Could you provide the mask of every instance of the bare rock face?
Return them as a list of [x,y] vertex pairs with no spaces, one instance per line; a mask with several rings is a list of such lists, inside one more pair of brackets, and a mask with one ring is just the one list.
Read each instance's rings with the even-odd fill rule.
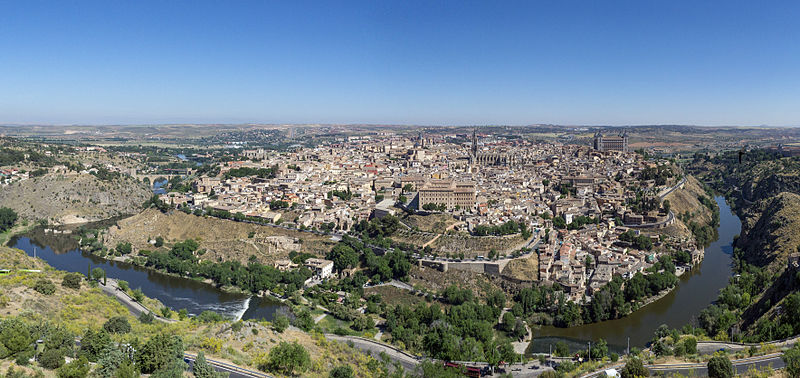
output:
[[152,194],[148,188],[133,178],[125,176],[109,181],[101,180],[90,174],[57,174],[53,173],[12,184],[0,190],[0,206],[12,208],[22,217],[33,221],[44,219],[53,224],[77,223],[100,220],[122,215],[137,213],[143,204]]

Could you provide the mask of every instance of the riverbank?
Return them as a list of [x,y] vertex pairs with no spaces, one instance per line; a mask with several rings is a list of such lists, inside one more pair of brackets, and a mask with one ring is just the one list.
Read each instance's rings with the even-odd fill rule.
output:
[[[256,319],[264,319],[271,320],[278,310],[287,307],[279,301],[266,296],[262,298],[248,295],[226,292],[199,280],[184,278],[174,275],[167,275],[129,263],[103,259],[97,256],[81,252],[77,247],[74,239],[70,242],[72,247],[66,247],[60,244],[59,239],[34,232],[24,236],[17,236],[11,243],[14,248],[22,249],[30,256],[36,255],[58,270],[75,272],[85,275],[90,264],[92,268],[102,268],[110,279],[129,281],[131,289],[141,289],[145,296],[156,299],[165,306],[175,310],[186,309],[188,313],[196,315],[208,310],[216,312],[231,318]],[[51,248],[52,242],[58,245],[58,253]]]
[[620,351],[626,349],[629,341],[631,346],[643,347],[652,339],[654,331],[663,323],[672,328],[679,328],[687,324],[691,324],[698,314],[715,300],[720,289],[726,286],[732,273],[731,266],[732,243],[735,237],[740,231],[741,223],[723,198],[718,196],[715,200],[720,210],[719,238],[704,249],[704,259],[680,277],[674,289],[655,298],[650,299],[647,304],[623,318],[567,328],[548,326],[534,327],[534,339],[528,349],[527,354],[545,352],[558,341],[566,341],[576,349],[585,348],[588,341],[606,340],[612,349]]

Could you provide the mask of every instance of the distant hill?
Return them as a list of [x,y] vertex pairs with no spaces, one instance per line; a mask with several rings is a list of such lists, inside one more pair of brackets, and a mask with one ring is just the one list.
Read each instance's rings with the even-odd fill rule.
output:
[[101,220],[121,215],[137,213],[141,210],[142,205],[152,194],[148,187],[131,177],[123,175],[105,181],[91,174],[70,174],[50,173],[45,175],[14,183],[0,189],[0,206],[12,208],[22,217],[34,221],[44,219],[53,224],[62,224]]

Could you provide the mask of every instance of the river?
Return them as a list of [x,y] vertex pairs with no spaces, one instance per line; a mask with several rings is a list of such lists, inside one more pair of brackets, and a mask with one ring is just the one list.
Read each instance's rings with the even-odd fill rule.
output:
[[718,239],[705,249],[705,256],[703,261],[681,277],[677,287],[667,295],[624,318],[568,328],[545,326],[533,330],[534,339],[528,347],[527,353],[547,353],[552,345],[561,340],[566,341],[573,351],[587,348],[587,341],[596,341],[602,338],[608,342],[610,349],[619,353],[625,351],[629,337],[631,347],[642,347],[652,340],[654,332],[662,323],[672,328],[679,328],[686,324],[696,324],[696,316],[717,298],[720,289],[727,285],[732,272],[733,237],[741,232],[741,223],[722,197],[714,197],[720,209],[720,223]]
[[206,310],[211,310],[235,319],[262,319],[271,320],[278,311],[286,311],[286,307],[275,299],[224,292],[212,285],[198,281],[164,274],[130,264],[108,260],[80,251],[76,240],[69,234],[59,234],[45,233],[42,228],[38,228],[24,235],[16,237],[9,242],[10,246],[23,250],[29,255],[39,257],[55,268],[61,270],[86,274],[90,263],[92,268],[100,267],[105,271],[108,277],[127,281],[131,288],[141,288],[142,292],[149,297],[157,299],[173,310],[186,309],[191,314],[198,314]]

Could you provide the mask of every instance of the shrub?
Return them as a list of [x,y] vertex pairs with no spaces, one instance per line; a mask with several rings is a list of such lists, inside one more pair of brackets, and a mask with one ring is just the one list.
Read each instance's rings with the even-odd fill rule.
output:
[[115,316],[106,321],[102,328],[109,333],[127,333],[131,331],[131,326],[127,318],[123,316]]
[[233,332],[238,332],[242,330],[244,325],[244,323],[240,320],[231,324],[231,328]]
[[649,376],[649,372],[644,366],[642,362],[639,358],[630,358],[627,362],[621,371],[620,374],[622,378],[626,378],[645,377]]
[[206,350],[212,353],[220,353],[222,346],[222,340],[218,338],[210,337],[206,337],[202,342],[200,346],[201,348]]
[[711,358],[708,362],[708,376],[712,378],[729,378],[734,376],[734,371],[733,366],[731,362],[727,357],[721,356],[716,356]]
[[122,255],[130,254],[132,252],[132,248],[131,243],[127,242],[121,242],[117,244],[115,248],[116,252],[117,252]]
[[351,378],[354,376],[353,369],[348,365],[343,365],[335,367],[331,370],[329,374],[329,378]]
[[58,349],[46,349],[38,358],[39,364],[44,368],[52,370],[60,368],[65,363],[64,354],[62,350]]
[[122,280],[118,280],[117,283],[118,287],[123,291],[127,292],[129,288],[129,283],[126,281]]
[[273,320],[272,322],[272,326],[274,330],[280,333],[282,333],[289,325],[289,320],[287,316],[283,315],[277,315]]
[[139,317],[138,319],[141,323],[146,324],[151,324],[155,321],[155,317],[152,313],[148,311],[149,312],[142,312]]
[[196,321],[197,320],[204,323],[208,323],[219,322],[224,320],[223,316],[215,312],[210,310],[206,310],[196,317]]
[[69,273],[63,276],[62,286],[67,288],[76,289],[80,289],[83,278],[82,274],[74,273]]
[[104,270],[98,267],[91,270],[91,276],[93,280],[98,281],[102,280],[104,278],[105,274]]
[[49,279],[43,278],[38,280],[35,284],[33,288],[38,292],[44,295],[51,295],[55,293],[56,287]]
[[161,316],[168,319],[172,317],[172,311],[167,307],[165,306],[161,308]]
[[80,355],[93,362],[97,361],[102,351],[113,345],[113,343],[108,333],[103,330],[95,331],[91,329],[87,329],[81,340]]
[[143,301],[144,297],[144,295],[141,289],[140,288],[136,288],[138,289],[133,290],[132,295],[133,299],[137,302],[141,303]]
[[267,365],[266,367],[271,371],[278,373],[289,375],[294,375],[295,371],[301,373],[308,369],[310,362],[310,358],[309,353],[305,350],[303,346],[295,342],[290,343],[282,342],[270,350]]
[[76,359],[69,363],[63,366],[56,371],[57,378],[85,378],[90,370],[89,361],[83,356],[78,359]]

